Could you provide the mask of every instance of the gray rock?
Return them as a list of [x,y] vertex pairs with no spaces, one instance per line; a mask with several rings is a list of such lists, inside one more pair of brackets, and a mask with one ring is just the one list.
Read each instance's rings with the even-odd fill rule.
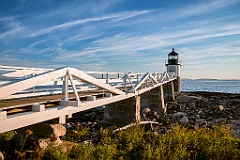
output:
[[92,118],[96,118],[97,114],[96,112],[92,112],[91,114],[90,112],[90,117]]
[[40,123],[38,124],[32,125],[22,128],[18,129],[18,132],[20,132],[24,134],[25,134],[27,130],[31,130],[35,135],[43,136],[47,137],[52,135],[56,136],[56,137],[65,135],[66,133],[66,128],[61,124],[52,124],[44,123]]
[[201,110],[197,112],[199,113],[197,114],[202,114],[204,112]]
[[233,129],[239,129],[240,131],[240,120],[230,120],[230,124]]
[[91,128],[93,128],[97,126],[97,122],[93,122],[93,125],[92,123]]
[[189,119],[185,116],[183,117],[179,120],[180,123],[185,124],[189,122]]
[[196,107],[194,102],[190,102],[189,104],[188,102],[188,106],[192,109],[194,109]]
[[185,112],[179,112],[175,113],[172,115],[176,117],[177,115],[177,117],[182,116],[184,116],[189,115]]
[[140,112],[143,113],[147,113],[151,111],[150,108],[147,107],[145,108]]
[[112,120],[113,118],[113,116],[112,118],[107,110],[105,110],[104,115],[104,119],[108,120]]
[[64,136],[66,133],[66,128],[61,124],[51,124],[50,126],[52,127],[53,131],[53,135],[57,137]]
[[54,147],[59,146],[63,143],[62,142],[58,136],[57,138],[53,140],[52,138],[40,139],[38,140],[38,144],[39,148],[43,149],[43,150],[47,148],[49,146],[53,146]]
[[83,115],[88,118],[93,118],[91,119],[96,118],[97,115],[96,112],[93,112],[91,113]]
[[[196,96],[182,96],[181,99],[182,102],[185,103],[195,100],[198,100],[200,98]],[[178,98],[179,98],[179,97],[178,96]]]
[[204,119],[196,119],[196,123],[200,126],[204,125],[205,123],[206,125],[206,120]]

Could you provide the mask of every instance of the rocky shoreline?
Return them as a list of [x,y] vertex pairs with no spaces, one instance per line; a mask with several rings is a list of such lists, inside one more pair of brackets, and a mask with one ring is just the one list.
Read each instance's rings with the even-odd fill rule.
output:
[[[149,107],[141,108],[141,121],[158,122],[153,124],[152,125],[152,131],[157,134],[164,133],[167,131],[171,131],[171,126],[175,124],[179,124],[187,126],[192,129],[195,129],[199,127],[206,127],[212,129],[215,125],[222,124],[227,125],[233,129],[233,133],[234,137],[240,138],[240,95],[238,94],[221,93],[211,92],[182,92],[181,94],[177,94],[174,101],[166,101],[167,109],[167,113],[162,113],[159,108]],[[98,136],[99,130],[102,125],[101,121],[103,120],[104,116],[104,107],[100,107],[88,111],[79,113],[75,115],[69,120],[65,126],[68,132],[77,132],[75,128],[90,128],[90,136],[93,141]],[[114,128],[119,128],[119,126],[110,126]],[[170,97],[164,98],[171,99]]]
[[[153,136],[172,131],[172,126],[177,124],[182,125],[191,129],[197,129],[201,127],[204,127],[211,130],[217,125],[222,124],[228,126],[232,129],[232,135],[236,138],[240,138],[240,94],[235,94],[208,92],[184,92],[175,95],[175,100],[166,94],[165,101],[167,108],[166,112],[164,114],[161,108],[153,107],[147,107],[145,106],[141,108],[141,118],[140,125],[145,125],[145,128],[152,131]],[[101,138],[101,134],[106,128],[110,128],[113,130],[113,134],[117,131],[131,127],[138,123],[135,123],[124,126],[118,125],[107,125],[104,123],[104,118],[106,111],[104,107],[100,107],[74,114],[72,118],[67,120],[66,125],[46,123],[39,124],[19,129],[14,136],[13,139],[17,145],[16,148],[24,145],[25,134],[30,131],[34,134],[29,137],[26,148],[39,148],[43,150],[50,146],[63,146],[63,152],[67,152],[69,150],[77,143],[87,143],[97,144]],[[27,150],[22,153],[20,149],[19,155],[24,153],[24,156],[30,155],[34,153],[32,150]],[[2,153],[0,152],[0,158]]]

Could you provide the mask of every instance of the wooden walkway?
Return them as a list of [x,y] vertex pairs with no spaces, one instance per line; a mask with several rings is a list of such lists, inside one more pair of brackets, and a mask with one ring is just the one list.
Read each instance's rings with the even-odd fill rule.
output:
[[[59,102],[65,96],[62,94],[59,94],[55,95],[48,95],[33,97],[22,98],[14,99],[0,100],[0,110],[5,110],[15,108],[17,108],[31,106],[35,103],[43,104],[47,105],[53,103]],[[86,97],[89,95],[102,95],[107,93],[109,92],[105,91],[98,89],[100,90],[88,90],[81,92],[78,93],[79,97],[82,98]],[[74,93],[69,94],[69,100],[75,99],[75,97]]]

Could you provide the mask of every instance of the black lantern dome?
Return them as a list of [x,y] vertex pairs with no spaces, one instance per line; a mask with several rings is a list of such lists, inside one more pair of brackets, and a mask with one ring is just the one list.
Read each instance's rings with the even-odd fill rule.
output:
[[179,54],[174,51],[174,48],[172,48],[172,52],[168,54],[168,65],[179,65],[178,55]]

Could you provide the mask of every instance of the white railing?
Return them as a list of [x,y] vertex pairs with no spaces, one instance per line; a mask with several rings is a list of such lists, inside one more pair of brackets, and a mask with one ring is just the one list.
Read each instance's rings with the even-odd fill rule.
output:
[[[98,79],[91,76],[81,71],[81,75],[79,77],[75,76],[71,76],[71,72],[74,71],[76,72],[78,70],[71,68],[62,68],[54,70],[48,69],[27,68],[3,66],[0,66],[0,69],[6,70],[8,69],[12,71],[2,74],[0,78],[3,77],[8,78],[8,80],[15,80],[13,81],[0,81],[0,91],[6,88],[11,90],[15,87],[16,91],[20,84],[29,85],[29,82],[34,83],[31,79],[37,79],[44,82],[44,77],[56,73],[60,70],[64,70],[57,77],[51,78],[47,81],[43,83],[37,83],[31,86],[27,86],[22,90],[17,91],[13,92],[5,97],[0,97],[0,99],[7,99],[27,97],[37,96],[44,95],[49,95],[65,93],[64,89],[71,93],[75,93],[87,90],[102,88],[97,84],[105,84],[112,87],[117,88],[123,88],[124,94],[133,93],[139,90],[144,88],[153,87],[159,83],[163,83],[170,80],[175,78],[175,74],[166,72],[162,73],[132,73],[130,72],[121,77],[119,76],[123,73],[109,73],[103,74],[99,72],[95,73],[90,71],[89,73],[96,76],[102,75]],[[87,80],[82,77],[87,77],[91,79],[91,81]],[[66,74],[68,79],[65,84]],[[26,83],[22,83],[22,82],[26,81]]]

